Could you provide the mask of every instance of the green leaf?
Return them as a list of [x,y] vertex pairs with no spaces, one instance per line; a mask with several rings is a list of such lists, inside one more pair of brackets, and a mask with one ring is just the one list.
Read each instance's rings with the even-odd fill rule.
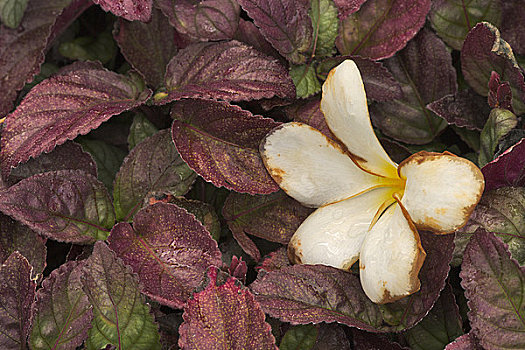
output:
[[154,135],[159,130],[141,113],[136,113],[133,119],[128,138],[129,149],[131,150],[133,148],[139,143],[149,137]]
[[487,121],[480,135],[480,151],[478,161],[478,165],[482,167],[493,160],[495,150],[500,140],[516,126],[518,121],[516,116],[513,113],[506,109],[494,108],[491,112]]
[[111,191],[113,188],[113,182],[118,171],[126,154],[126,152],[115,146],[109,144],[101,140],[93,140],[85,138],[75,140],[82,146],[84,151],[90,153],[97,165],[98,179]]
[[159,336],[158,330],[149,311],[149,306],[145,302],[139,290],[138,279],[136,275],[132,273],[131,268],[123,263],[103,242],[97,242],[94,247],[93,254],[87,259],[82,278],[83,289],[93,306],[93,312],[94,316],[85,347],[90,350],[97,350],[103,348],[108,344],[114,345],[120,350],[149,350],[160,349]]
[[327,57],[332,55],[335,51],[335,41],[338,33],[339,21],[337,8],[332,0],[311,0],[311,6],[309,11],[309,15],[312,21],[313,33],[313,45],[314,55],[317,57]]
[[442,292],[440,297],[428,315],[419,323],[414,327],[407,331],[406,337],[412,350],[441,350],[456,338],[463,334],[462,327],[462,322],[456,302],[450,285],[447,285]]
[[318,79],[316,73],[315,67],[310,64],[305,65],[292,66],[290,70],[290,74],[294,83],[296,87],[296,94],[297,98],[306,98],[313,95],[317,93],[321,90],[321,84]]
[[317,327],[311,324],[306,325],[301,325],[295,326],[288,330],[283,337],[279,347],[280,350],[309,350],[313,348],[317,339],[319,333]]
[[21,21],[25,11],[27,7],[28,0],[0,0],[0,19],[4,25],[10,28],[17,28]]
[[501,20],[502,7],[499,0],[473,0],[469,1],[459,0],[438,0],[433,2],[432,8],[428,17],[433,28],[441,39],[453,48],[457,50],[461,50],[463,42],[471,28],[478,23],[483,21],[491,23],[499,27]]
[[112,60],[118,50],[110,30],[106,30],[95,37],[91,37],[85,36],[76,38],[71,41],[62,43],[59,47],[60,54],[68,58],[75,60],[80,60],[87,61],[85,60],[95,61],[97,60],[104,64],[105,64]]

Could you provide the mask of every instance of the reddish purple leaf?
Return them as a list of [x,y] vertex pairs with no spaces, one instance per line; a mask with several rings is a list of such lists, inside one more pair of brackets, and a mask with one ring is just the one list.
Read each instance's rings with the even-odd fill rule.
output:
[[236,193],[231,193],[227,199],[224,205],[222,214],[227,221],[228,226],[241,247],[251,256],[257,261],[260,259],[260,254],[257,248],[246,234],[252,235],[277,243],[287,244],[299,226],[313,210],[303,206],[280,190],[279,192],[264,196],[254,196]]
[[12,170],[10,175],[7,180],[7,185],[13,185],[21,180],[37,174],[50,171],[65,170],[81,170],[96,177],[97,175],[97,167],[93,159],[90,154],[83,151],[81,146],[73,142],[68,142],[55,148],[49,153],[45,153],[22,164]]
[[513,107],[517,114],[525,113],[525,84],[523,72],[516,62],[510,46],[500,36],[499,30],[489,23],[484,22],[478,24],[470,31],[465,40],[461,52],[461,64],[462,72],[468,84],[479,94],[487,97],[489,89],[488,85],[492,71],[496,71],[499,74],[502,81],[508,81],[512,90],[513,100]]
[[26,82],[30,82],[33,76],[39,72],[40,65],[44,60],[44,53],[53,25],[64,8],[69,5],[70,0],[55,0],[47,1],[29,0],[20,27],[13,29],[2,27],[0,34],[0,116],[5,116],[12,108],[17,95],[17,91],[21,89]]
[[476,338],[471,334],[473,333],[469,333],[463,335],[459,337],[453,342],[447,345],[445,349],[446,350],[483,350]]
[[63,170],[31,176],[0,192],[0,211],[20,221],[40,234],[55,240],[83,244],[91,243],[99,239],[105,239],[114,223],[115,219],[112,203],[105,186],[93,176],[78,170]]
[[427,104],[449,94],[453,94],[457,91],[456,72],[452,64],[452,59],[443,42],[431,31],[423,28],[418,34],[399,54],[384,62],[402,87],[404,98],[392,101],[377,103],[370,106],[370,111],[373,122],[388,136],[403,142],[419,144],[424,144],[433,140],[448,125],[443,119],[435,115],[426,108]]
[[267,194],[277,191],[279,187],[270,176],[264,166],[258,150],[260,142],[270,130],[279,125],[271,119],[254,116],[250,112],[225,102],[206,100],[183,100],[176,103],[172,106],[171,114],[174,119],[172,130],[173,140],[181,156],[190,167],[207,181],[212,183],[217,187],[223,186],[234,191],[253,194]]
[[221,255],[216,242],[210,234],[194,216],[183,209],[171,204],[158,203],[140,210],[134,217],[133,227],[127,223],[119,223],[114,227],[108,240],[112,250],[139,275],[140,282],[144,286],[143,293],[154,300],[165,305],[175,308],[182,308],[193,291],[201,282],[207,268],[211,265],[222,266]]
[[339,18],[342,20],[346,19],[349,15],[359,10],[362,5],[367,1],[365,0],[334,0],[334,2],[338,9],[339,14]]
[[320,109],[320,100],[316,98],[306,102],[301,101],[290,106],[286,107],[285,111],[288,117],[294,121],[304,123],[309,125],[315,128],[328,137],[334,141],[335,137],[330,130],[325,120],[324,115]]
[[427,255],[424,265],[419,274],[421,285],[420,291],[396,302],[379,306],[371,302],[364,293],[361,287],[358,276],[348,272],[324,265],[294,265],[266,273],[261,273],[256,281],[250,286],[263,310],[271,316],[293,324],[300,324],[326,322],[336,322],[374,332],[400,331],[411,327],[421,320],[433,306],[445,284],[453,249],[453,235],[439,236],[423,231],[419,233]]
[[144,23],[137,21],[131,22],[121,19],[116,23],[116,28],[114,32],[114,36],[122,53],[131,66],[143,75],[147,83],[152,86],[157,88],[163,85],[167,65],[171,59],[177,52],[177,47],[175,43],[175,30],[169,23],[167,18],[158,10],[153,9],[151,21]]
[[46,265],[46,251],[45,240],[32,230],[18,222],[5,215],[0,214],[0,263],[3,263],[13,252],[17,251],[23,255],[28,261],[32,267],[32,278],[38,281],[41,279],[43,271]]
[[512,101],[512,93],[510,85],[508,82],[501,82],[498,72],[492,71],[488,85],[489,86],[488,99],[488,103],[491,108],[503,108],[514,112],[511,105]]
[[462,267],[460,275],[470,309],[468,315],[473,334],[478,338],[480,343],[485,349],[518,348],[525,348],[525,339],[523,335],[525,331],[525,267],[520,267],[515,260],[511,258],[505,244],[498,238],[484,230],[478,230],[471,239],[465,251]]
[[82,291],[81,278],[83,263],[73,262],[68,262],[52,272],[43,282],[41,287],[36,294],[36,300],[32,308],[32,330],[30,336],[30,342],[32,350],[43,349],[55,349],[74,350],[83,343],[87,336],[88,330],[91,326],[91,321],[93,317],[92,309],[86,294]]
[[26,341],[28,334],[30,325],[31,307],[35,296],[36,282],[31,279],[31,267],[26,258],[18,252],[14,252],[10,256],[0,267],[0,348],[6,350],[11,350],[26,349]]
[[169,19],[170,22],[178,32],[192,39],[202,41],[232,39],[238,27],[240,10],[239,4],[234,0],[204,0],[200,1],[186,0],[180,0],[176,1],[168,0],[157,0],[156,4]]
[[232,259],[231,263],[228,269],[228,273],[233,277],[234,277],[240,281],[244,284],[246,280],[247,266],[246,262],[242,260],[242,256],[241,259],[234,255]]
[[259,29],[251,21],[247,21],[240,19],[237,31],[234,36],[235,40],[242,42],[251,46],[257,50],[269,56],[282,60],[282,57],[264,37],[261,33]]
[[152,192],[165,192],[177,196],[186,194],[195,180],[196,175],[183,160],[177,151],[172,141],[169,129],[164,129],[135,146],[125,159],[119,171],[116,175],[113,194],[116,216],[118,221],[130,220],[133,216],[144,204],[144,200]]
[[200,349],[218,350],[223,349],[240,350],[244,349],[257,350],[277,350],[275,339],[272,334],[270,325],[265,322],[265,315],[249,290],[233,277],[229,277],[223,282],[217,268],[211,267],[207,273],[207,281],[204,290],[194,294],[185,306],[183,316],[184,322],[179,329],[180,334],[179,346],[185,350]]
[[377,334],[363,331],[353,328],[351,331],[354,345],[352,349],[357,350],[401,350],[405,349],[398,344],[391,341],[384,337]]
[[308,15],[309,1],[301,0],[238,0],[242,8],[247,12],[268,42],[270,42],[276,50],[293,64],[303,64],[309,56],[308,52],[311,46],[312,34],[312,26],[310,18]]
[[423,25],[431,4],[430,0],[378,0],[365,2],[358,11],[348,16],[341,24],[339,35],[336,41],[336,46],[343,55],[358,55],[377,60],[390,57],[405,46],[409,40],[413,38]]
[[525,55],[525,29],[520,20],[525,17],[525,8],[521,0],[507,0],[500,2],[503,10],[501,25],[498,27],[501,29],[502,35],[511,46],[516,54],[521,55]]
[[82,287],[93,307],[93,317],[92,326],[89,330],[85,348],[89,349],[112,348],[107,345],[113,345],[115,349],[160,350],[158,326],[154,321],[150,312],[150,308],[140,293],[137,275],[132,272],[130,267],[124,264],[105,243],[99,241],[94,244],[93,254],[86,260],[81,278]]
[[235,41],[193,44],[180,51],[168,64],[166,75],[166,84],[168,95],[157,94],[155,98],[159,104],[163,104],[185,98],[206,98],[221,99],[229,101],[240,101],[275,97],[291,98],[295,97],[295,88],[286,68],[275,60],[242,43]]
[[98,4],[107,12],[111,12],[117,16],[123,17],[125,19],[131,21],[138,20],[144,22],[148,22],[150,19],[152,10],[153,0],[93,0],[94,3]]
[[436,32],[448,45],[457,50],[461,50],[462,45],[468,33],[477,23],[484,22],[488,22],[499,27],[501,22],[502,9],[502,5],[509,0],[476,0],[472,1],[456,0],[433,0],[429,18],[431,25]]
[[2,132],[0,158],[2,172],[4,177],[9,175],[11,168],[28,159],[49,151],[68,140],[94,129],[114,115],[142,104],[149,98],[151,92],[147,89],[143,90],[140,82],[104,69],[99,63],[86,63],[78,62],[66,67],[58,74],[44,81],[32,89],[26,96],[14,112],[8,115]]
[[490,109],[485,98],[476,93],[472,89],[467,89],[454,94],[450,94],[428,104],[426,108],[430,110],[445,120],[450,124],[456,125],[460,127],[465,127],[470,130],[481,131],[483,128],[488,118],[490,111]]
[[507,186],[525,186],[525,137],[507,150],[493,161],[484,166],[482,169],[483,174],[485,178],[485,191]]
[[262,270],[268,272],[276,270],[279,270],[284,267],[291,265],[287,255],[287,251],[286,247],[282,247],[275,251],[270,253],[269,255],[264,258],[260,266],[256,267],[260,272]]

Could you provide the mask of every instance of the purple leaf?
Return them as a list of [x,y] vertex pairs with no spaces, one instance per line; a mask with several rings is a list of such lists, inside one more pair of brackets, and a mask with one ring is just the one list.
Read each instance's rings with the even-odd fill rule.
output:
[[54,349],[75,350],[87,337],[88,330],[91,326],[91,321],[93,317],[92,309],[86,294],[82,291],[81,276],[83,263],[73,262],[68,262],[52,272],[43,282],[41,287],[36,294],[36,301],[32,307],[33,323],[30,338],[31,348],[35,350],[40,349]]
[[185,98],[206,98],[221,99],[229,101],[240,101],[276,97],[291,98],[295,97],[295,88],[286,68],[275,60],[242,43],[236,41],[192,44],[177,53],[168,65],[166,75],[166,86],[169,94],[158,93],[155,97],[158,105]]
[[362,5],[367,1],[365,0],[334,0],[335,5],[338,7],[339,17],[342,20],[346,19],[349,15],[359,10]]
[[237,31],[234,36],[235,40],[242,42],[269,56],[271,56],[280,60],[283,60],[282,56],[275,50],[271,44],[267,41],[253,22],[247,21],[240,19]]
[[258,350],[277,349],[270,325],[265,322],[265,315],[249,290],[241,285],[234,277],[228,277],[225,282],[218,278],[219,272],[217,268],[211,267],[207,273],[207,282],[204,290],[194,294],[185,306],[183,316],[184,322],[179,329],[180,334],[179,343],[180,347],[187,350],[198,349],[249,349]]
[[196,175],[181,158],[177,152],[171,138],[169,130],[165,129],[146,139],[133,148],[124,161],[115,179],[113,195],[117,221],[128,220],[141,208],[144,200],[150,192],[155,191],[167,192],[173,195],[182,195],[188,192],[195,179]]
[[353,340],[354,350],[401,350],[405,349],[398,344],[391,341],[384,337],[377,334],[367,332],[363,331],[353,328],[351,332]]
[[426,108],[427,104],[449,94],[453,94],[457,91],[456,74],[451,57],[442,41],[428,29],[422,29],[414,39],[408,43],[407,47],[394,57],[384,62],[397,80],[401,84],[404,98],[392,101],[377,103],[370,106],[370,111],[373,122],[388,136],[403,142],[419,144],[424,144],[433,140],[448,125],[443,119],[435,115]]
[[463,334],[462,327],[462,321],[451,286],[448,283],[443,290],[437,302],[429,313],[422,321],[406,332],[405,336],[412,350],[443,349],[449,343],[459,336]]
[[171,1],[173,0],[156,0],[156,6],[168,17],[170,22],[178,32],[192,39],[202,41],[232,39],[238,27],[240,10],[239,4],[234,0],[205,0],[201,1],[185,0]]
[[520,0],[508,0],[501,3],[503,11],[501,25],[498,27],[501,29],[502,35],[511,46],[516,54],[521,55],[525,55],[525,29],[521,24],[520,19],[525,17],[525,8]]
[[421,285],[420,291],[396,302],[384,305],[380,308],[366,297],[360,285],[359,277],[351,273],[324,265],[294,265],[266,273],[261,273],[256,281],[250,286],[263,310],[271,316],[293,324],[300,324],[326,322],[336,322],[374,332],[400,331],[411,327],[421,320],[433,306],[445,284],[453,249],[453,235],[441,236],[421,231],[421,239],[428,256],[419,274]]
[[468,315],[473,334],[478,338],[481,345],[486,349],[517,348],[525,348],[525,339],[523,335],[525,328],[525,298],[524,291],[525,267],[520,267],[515,260],[511,259],[504,243],[492,234],[482,230],[478,230],[471,239],[466,249],[460,275],[470,309]]
[[1,93],[0,104],[0,116],[5,116],[12,108],[17,95],[17,90],[20,90],[26,82],[30,82],[33,76],[39,72],[40,65],[44,60],[44,53],[53,25],[64,8],[69,5],[70,0],[53,0],[44,2],[37,0],[29,1],[20,26],[15,29],[11,29],[3,27],[0,33],[0,89]]
[[502,8],[502,4],[508,1],[491,0],[459,1],[455,0],[433,0],[432,7],[429,15],[429,19],[433,28],[436,32],[448,45],[457,50],[461,50],[464,41],[468,33],[474,25],[480,22],[489,22],[499,27],[501,22]]
[[225,202],[222,213],[231,231],[235,233],[239,232],[243,235],[248,234],[274,242],[283,244],[287,244],[299,226],[313,210],[305,207],[287,195],[282,190],[278,192],[264,196],[253,196],[236,193],[231,193]]
[[473,333],[469,333],[463,335],[459,337],[453,342],[447,345],[445,349],[446,350],[483,350],[476,338],[471,334]]
[[147,23],[136,21],[131,22],[121,19],[117,22],[114,34],[115,39],[122,53],[131,66],[143,75],[147,83],[152,86],[157,88],[163,85],[167,64],[176,53],[177,49],[175,42],[175,30],[169,23],[167,18],[158,10],[153,9],[151,21]]
[[108,193],[104,185],[91,175],[77,170],[62,170],[32,176],[19,182],[7,189],[0,191],[0,211],[20,221],[40,234],[55,240],[81,244],[91,243],[99,239],[105,239],[114,223],[115,219],[113,207]]
[[46,251],[45,240],[32,230],[18,222],[5,215],[0,214],[0,262],[2,263],[15,251],[21,253],[28,261],[32,267],[32,279],[36,280],[40,280],[44,269],[46,265]]
[[428,104],[426,108],[430,110],[442,118],[446,120],[449,124],[453,124],[459,127],[465,127],[470,130],[481,131],[483,128],[490,112],[486,99],[476,93],[472,89],[467,89],[454,94],[450,94]]
[[470,237],[480,228],[482,228],[489,232],[495,233],[501,240],[507,244],[512,257],[518,261],[521,265],[525,264],[525,187],[502,187],[494,190],[486,191],[471,215],[469,220],[466,225],[457,232],[457,236],[460,241],[467,241],[462,244],[463,250],[457,253],[462,253]]
[[35,87],[28,93],[14,112],[8,115],[2,132],[0,158],[2,172],[4,177],[8,176],[12,167],[44,152],[49,152],[55,147],[80,134],[84,134],[97,127],[112,116],[142,104],[149,98],[150,90],[142,90],[141,83],[129,78],[104,69],[99,63],[85,63],[77,62],[65,68],[58,74],[44,81]]
[[380,0],[365,2],[358,11],[350,15],[342,22],[336,44],[340,52],[344,55],[358,55],[377,60],[390,57],[405,46],[409,40],[413,38],[423,25],[431,5],[430,0]]
[[100,5],[104,11],[108,12],[112,12],[114,15],[122,17],[127,20],[131,21],[138,20],[143,22],[147,22],[151,19],[152,5],[153,0],[93,0],[93,2]]
[[222,266],[221,255],[216,242],[210,234],[194,216],[183,209],[171,204],[158,203],[140,210],[134,217],[133,227],[127,223],[119,223],[114,227],[108,240],[111,248],[124,262],[132,267],[133,271],[138,274],[145,295],[162,304],[175,308],[182,308],[193,291],[200,283],[208,266]]
[[264,258],[260,265],[261,266],[256,267],[259,271],[263,271],[268,272],[276,270],[279,270],[284,267],[291,265],[287,255],[287,251],[286,247],[281,247]]
[[86,349],[99,349],[109,344],[113,345],[119,349],[160,350],[158,327],[154,322],[149,307],[145,302],[139,291],[139,283],[136,275],[132,272],[130,267],[124,264],[108,247],[104,242],[95,242],[93,253],[86,261],[81,278],[83,289],[93,307],[93,317],[92,327],[89,331]]
[[489,89],[488,96],[488,103],[491,108],[503,108],[514,112],[511,105],[512,101],[512,93],[509,82],[501,82],[498,72],[492,71],[488,85]]
[[340,325],[336,324],[326,324],[324,323],[317,326],[319,331],[317,339],[312,350],[336,349],[339,350],[351,350],[352,348],[349,340],[345,333],[344,327]]
[[305,103],[303,102],[296,103],[293,105],[286,107],[285,111],[288,117],[294,121],[304,123],[309,125],[315,128],[328,137],[334,141],[335,137],[329,128],[325,120],[324,115],[320,109],[320,100],[316,98]]
[[492,71],[497,72],[500,76],[500,80],[509,82],[512,90],[513,100],[513,107],[518,115],[525,111],[525,85],[524,76],[514,57],[511,47],[500,36],[499,30],[489,23],[484,22],[478,24],[470,31],[465,40],[461,52],[461,68],[465,79],[470,86],[480,95],[487,96],[489,90],[488,85]]
[[231,263],[228,269],[228,273],[233,277],[234,277],[243,283],[245,283],[246,279],[247,267],[248,269],[246,262],[242,260],[242,256],[241,259],[234,255],[232,259]]
[[207,181],[212,183],[217,187],[223,186],[234,191],[253,194],[267,194],[277,191],[279,187],[270,176],[264,166],[258,150],[260,142],[270,130],[279,125],[271,119],[254,116],[250,112],[225,102],[206,100],[183,100],[176,103],[172,106],[171,114],[174,119],[172,130],[173,140],[181,156],[191,168]]
[[493,161],[484,166],[482,169],[483,174],[485,178],[485,191],[506,186],[525,186],[525,137],[507,150]]
[[11,350],[26,349],[26,341],[28,334],[30,325],[31,307],[35,296],[36,282],[31,279],[31,267],[26,258],[16,251],[0,266],[0,306],[0,349]]
[[273,46],[282,55],[289,61],[294,64],[304,64],[309,55],[308,52],[311,46],[312,34],[312,26],[311,21],[308,15],[309,2],[304,0],[294,1],[296,0],[238,0],[241,6],[253,20],[256,26],[259,27],[262,34]]
[[12,170],[10,175],[7,180],[7,185],[13,185],[21,180],[37,174],[50,171],[65,170],[81,170],[94,176],[97,176],[97,167],[92,157],[87,153],[83,151],[81,146],[73,142],[68,142],[55,148],[49,153],[45,153],[20,165]]

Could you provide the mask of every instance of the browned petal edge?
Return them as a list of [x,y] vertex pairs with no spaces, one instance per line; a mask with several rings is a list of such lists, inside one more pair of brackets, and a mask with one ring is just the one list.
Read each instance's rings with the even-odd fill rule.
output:
[[395,193],[394,197],[410,227],[413,233],[417,243],[417,253],[412,265],[412,269],[409,274],[411,287],[409,292],[405,295],[392,296],[389,291],[385,289],[382,299],[376,304],[384,304],[393,302],[419,291],[421,283],[418,277],[419,272],[423,264],[426,257],[426,253],[422,246],[420,237],[417,229],[415,225],[403,205],[401,204],[400,199]]
[[301,243],[302,242],[298,241],[292,237],[292,238],[288,244],[287,249],[287,254],[289,261],[293,264],[302,264],[302,250],[300,249]]
[[445,156],[455,157],[457,161],[460,160],[466,164],[469,165],[476,180],[482,184],[479,192],[476,197],[475,201],[470,206],[462,208],[464,219],[462,223],[458,225],[453,229],[445,232],[436,226],[438,225],[430,220],[426,222],[418,223],[420,222],[415,223],[418,229],[429,231],[439,235],[450,234],[460,229],[465,226],[468,220],[481,198],[485,187],[485,183],[483,174],[479,168],[473,163],[467,159],[458,156],[450,152],[446,151],[442,153],[434,152],[421,151],[412,155],[401,162],[398,167],[398,176],[402,178],[400,171],[404,165],[410,162],[414,162],[419,165],[429,159]]

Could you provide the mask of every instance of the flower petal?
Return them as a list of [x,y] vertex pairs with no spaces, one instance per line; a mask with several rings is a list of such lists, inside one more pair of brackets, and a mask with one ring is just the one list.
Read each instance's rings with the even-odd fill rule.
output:
[[396,203],[387,209],[366,236],[361,249],[360,258],[360,278],[362,286],[366,294],[373,302],[382,304],[394,301],[418,291],[420,286],[418,274],[426,255],[421,245],[419,234],[407,213],[400,205]]
[[420,229],[424,229],[442,233],[450,233],[462,227],[467,221],[474,208],[480,199],[484,188],[484,179],[480,169],[470,161],[447,152],[443,153],[423,152],[415,154],[403,161],[400,165],[398,170],[401,177],[406,178],[406,185],[402,202],[416,226]]
[[291,261],[297,264],[322,264],[348,270],[359,257],[359,253],[363,241],[371,223],[377,211],[385,201],[393,200],[392,195],[395,189],[387,188],[380,188],[346,200],[319,208],[306,219],[297,230],[288,245],[288,255]]
[[396,180],[371,175],[357,167],[340,146],[315,129],[305,124],[297,123],[287,123],[272,130],[261,143],[260,150],[264,164],[273,178],[285,192],[306,206],[317,207],[339,201],[379,186],[391,185]]
[[321,109],[325,116],[326,121],[332,133],[344,143],[356,162],[365,169],[376,174],[389,177],[397,177],[396,172],[397,166],[389,157],[379,142],[372,128],[368,111],[366,96],[360,73],[355,63],[350,60],[346,60],[330,72],[323,86],[323,91],[321,103]]

